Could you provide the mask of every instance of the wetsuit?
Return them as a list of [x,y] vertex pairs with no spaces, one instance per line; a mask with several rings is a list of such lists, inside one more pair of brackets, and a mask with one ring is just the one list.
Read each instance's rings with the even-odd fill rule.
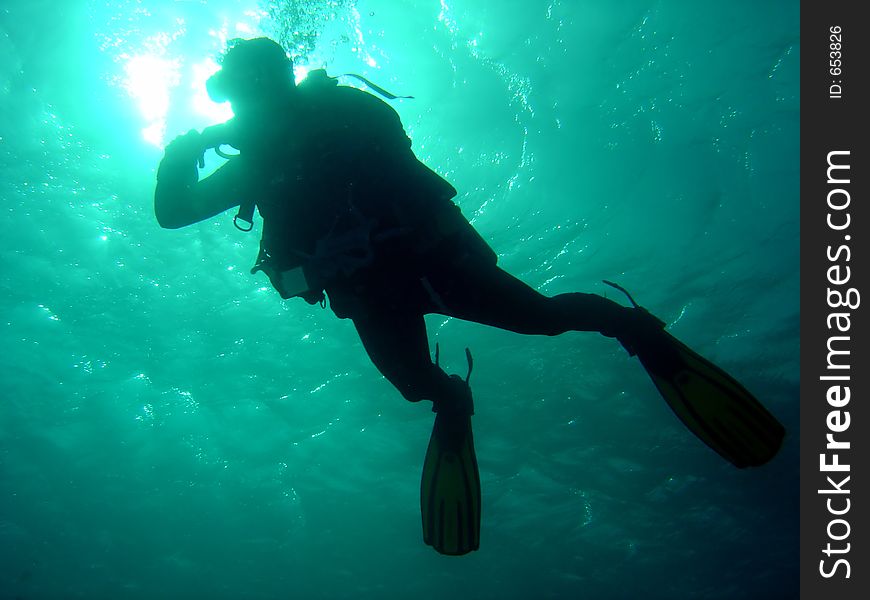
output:
[[[337,317],[352,319],[368,355],[383,375],[410,401],[428,399],[439,402],[466,391],[432,362],[423,315],[437,313],[525,334],[555,335],[569,331],[598,331],[614,337],[625,331],[627,310],[597,295],[576,293],[546,297],[497,266],[497,256],[469,224],[452,201],[456,190],[415,158],[397,113],[384,102],[354,88],[329,86],[302,87],[291,110],[277,117],[271,139],[239,140],[240,156],[203,181],[173,179],[173,165],[190,165],[190,157],[175,157],[168,147],[164,163],[164,193],[183,194],[194,187],[208,194],[236,195],[237,201],[254,196],[264,222],[260,256],[255,270],[265,270],[284,297],[300,295],[313,304],[326,294]],[[301,268],[306,282],[305,291],[282,289],[282,274]]]

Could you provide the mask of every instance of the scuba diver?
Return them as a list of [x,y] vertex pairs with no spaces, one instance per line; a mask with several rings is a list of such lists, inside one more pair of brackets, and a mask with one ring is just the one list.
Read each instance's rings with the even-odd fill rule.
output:
[[[569,293],[546,297],[499,267],[496,254],[468,222],[452,200],[457,193],[453,186],[417,159],[397,113],[386,102],[360,89],[340,85],[323,71],[313,71],[296,86],[291,59],[280,45],[267,38],[234,41],[222,59],[221,68],[207,81],[207,91],[215,102],[230,102],[234,116],[225,123],[184,134],[168,144],[158,170],[154,204],[156,219],[163,228],[178,229],[238,207],[234,222],[243,231],[252,228],[255,208],[263,219],[260,249],[252,273],[263,271],[282,298],[301,297],[309,303],[325,305],[326,297],[336,317],[351,319],[372,362],[409,402],[431,400],[436,417],[423,468],[421,499],[424,541],[442,554],[461,555],[479,548],[481,492],[471,424],[474,407],[469,381],[473,359],[467,349],[468,374],[447,374],[431,356],[424,315],[435,313],[524,334],[553,336],[570,331],[598,332],[619,341],[631,355],[636,355],[673,411],[703,442],[739,468],[764,464],[777,453],[786,432],[776,419],[738,382],[665,332],[664,323],[636,304],[623,288],[632,306],[626,307],[596,294]],[[212,147],[229,160],[207,178],[198,178],[204,152]],[[396,97],[356,75],[387,100]],[[225,155],[220,146],[232,146],[238,153]]]

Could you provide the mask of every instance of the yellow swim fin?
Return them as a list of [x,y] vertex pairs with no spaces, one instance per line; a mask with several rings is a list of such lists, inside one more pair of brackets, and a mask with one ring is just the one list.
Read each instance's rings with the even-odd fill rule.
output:
[[466,382],[457,376],[451,376],[466,387],[469,406],[460,408],[452,407],[443,407],[437,412],[424,463],[421,485],[421,507],[424,541],[438,552],[447,555],[462,555],[479,549],[481,517],[481,486],[471,424],[471,394]]
[[638,356],[657,388],[673,411],[694,434],[724,458],[739,468],[759,466],[771,460],[781,447],[786,430],[761,403],[737,381],[716,365],[705,359],[666,332],[662,331],[662,341],[667,347],[652,351],[638,350]]
[[628,342],[621,340],[632,355],[636,354],[661,394],[674,412],[695,435],[724,458],[739,468],[759,466],[771,460],[781,447],[786,430],[771,413],[744,387],[727,373],[689,348],[664,330],[664,324],[638,305],[624,289],[609,282],[604,282],[626,293],[637,311],[642,311],[646,315],[637,314],[645,324]]

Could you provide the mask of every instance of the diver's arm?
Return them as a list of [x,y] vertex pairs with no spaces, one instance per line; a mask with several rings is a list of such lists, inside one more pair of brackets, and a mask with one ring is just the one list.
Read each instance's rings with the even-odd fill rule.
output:
[[214,173],[200,182],[198,174],[197,163],[202,155],[203,147],[197,132],[191,132],[174,140],[166,148],[165,154],[158,169],[154,203],[155,217],[162,228],[177,229],[210,218],[239,204],[239,193],[237,165],[225,164]]

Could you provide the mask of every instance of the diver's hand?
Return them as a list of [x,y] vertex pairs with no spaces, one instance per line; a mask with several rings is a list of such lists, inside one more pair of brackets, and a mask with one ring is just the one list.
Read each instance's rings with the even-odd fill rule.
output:
[[204,168],[204,153],[205,149],[202,144],[201,134],[194,129],[185,134],[177,137],[166,146],[164,156],[160,163],[157,173],[157,179],[158,183],[184,188],[194,185],[198,180],[199,176],[197,167]]
[[203,156],[204,152],[199,132],[192,130],[186,134],[177,137],[166,146],[164,156],[159,165],[157,172],[157,185],[155,191],[155,214],[162,227],[173,228],[187,224],[188,219],[186,215],[192,196],[191,191],[199,180],[199,169],[204,166]]
[[205,149],[214,148],[218,148],[223,145],[228,145],[238,149],[238,143],[233,118],[226,122],[206,127],[202,132],[200,139]]
[[198,168],[204,167],[204,154],[212,141],[195,130],[176,138],[166,146],[164,156],[158,168],[154,200],[155,215],[162,228],[174,229],[207,219],[239,204],[239,186],[238,171],[230,164],[225,165],[200,182]]
[[195,130],[190,130],[185,134],[178,136],[174,139],[166,146],[164,160],[183,162],[189,163],[195,161],[200,168],[204,168],[204,154],[206,147],[202,134]]

